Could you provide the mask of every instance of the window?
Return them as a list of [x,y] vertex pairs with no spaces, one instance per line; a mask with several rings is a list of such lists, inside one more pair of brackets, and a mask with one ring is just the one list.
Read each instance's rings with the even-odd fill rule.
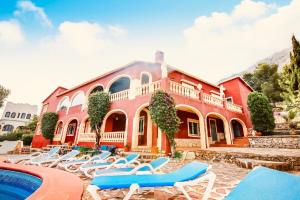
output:
[[142,74],[141,81],[142,86],[144,84],[149,84],[150,80],[149,75],[145,74]]
[[18,113],[17,118],[20,118],[20,113]]
[[6,112],[5,114],[5,118],[6,116],[7,118],[10,116],[10,112]]
[[188,119],[188,135],[191,137],[199,137],[200,135],[199,121],[194,119]]
[[139,135],[144,135],[144,121],[145,117],[143,116],[139,118]]
[[30,119],[31,118],[31,114],[27,114],[26,119]]
[[80,92],[74,96],[72,101],[71,103],[71,107],[73,106],[82,105],[84,103],[85,99],[84,93],[82,92]]
[[68,125],[67,135],[70,136],[74,136],[76,131],[77,123],[72,123]]
[[21,116],[22,119],[24,119],[26,115],[26,113],[22,113]]
[[226,99],[227,103],[233,103],[233,98],[231,97],[227,97]]
[[[68,97],[64,97],[64,98],[59,105],[58,110],[59,111],[64,110],[62,109],[67,109],[69,104],[69,102]],[[44,107],[43,112],[44,110],[45,109],[46,111],[45,107]]]
[[8,132],[12,132],[14,128],[12,125],[6,124],[8,125],[4,125],[2,131]]
[[56,134],[59,135],[57,134],[62,134],[63,128],[63,124],[64,123],[60,122],[57,127]]
[[16,117],[16,113],[14,112],[11,113],[11,118],[15,118]]

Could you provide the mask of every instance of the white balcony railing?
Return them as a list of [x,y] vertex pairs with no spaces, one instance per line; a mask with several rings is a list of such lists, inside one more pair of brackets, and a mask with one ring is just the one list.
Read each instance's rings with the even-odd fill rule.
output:
[[62,137],[62,134],[55,134],[53,138],[53,141],[60,141]]
[[101,133],[101,137],[100,142],[124,142],[125,134],[125,132],[103,132],[105,133]]
[[116,101],[121,100],[128,99],[129,94],[129,90],[123,90],[125,91],[121,91],[116,93],[110,94],[110,101]]
[[153,92],[159,89],[160,89],[161,85],[160,81],[156,81],[154,82],[153,82],[149,84],[145,84],[140,86],[136,88],[136,95],[145,95]]
[[96,134],[94,133],[79,133],[78,140],[80,142],[96,142]]
[[242,107],[238,105],[231,103],[227,102],[226,104],[226,108],[231,111],[235,112],[242,113]]
[[203,93],[203,101],[208,104],[211,104],[216,106],[223,107],[223,99],[218,97],[213,96],[205,93]]
[[186,96],[192,98],[199,99],[199,91],[186,87],[180,84],[173,81],[170,81],[170,91],[177,94],[184,96]]

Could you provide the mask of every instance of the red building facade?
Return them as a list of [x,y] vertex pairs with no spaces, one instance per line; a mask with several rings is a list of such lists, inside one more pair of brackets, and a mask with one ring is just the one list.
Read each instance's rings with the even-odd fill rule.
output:
[[[95,133],[91,132],[87,111],[88,96],[92,93],[98,91],[105,91],[110,94],[111,108],[104,120],[101,130],[101,144],[111,144],[120,147],[128,146],[133,150],[137,148],[151,148],[156,147],[160,150],[168,150],[169,146],[166,137],[152,121],[149,112],[148,108],[152,93],[158,90],[163,90],[171,94],[175,101],[178,115],[181,121],[180,128],[176,136],[177,147],[207,148],[214,145],[221,144],[233,145],[236,140],[247,136],[248,131],[252,126],[247,106],[247,98],[252,89],[239,77],[224,81],[217,86],[175,68],[164,63],[162,52],[156,52],[154,63],[137,61],[88,81],[70,89],[59,87],[44,100],[41,112],[41,116],[46,112],[57,112],[59,117],[53,143],[58,144],[66,143],[93,147],[95,142]],[[32,143],[32,147],[41,147],[50,143],[41,134],[39,123]]]

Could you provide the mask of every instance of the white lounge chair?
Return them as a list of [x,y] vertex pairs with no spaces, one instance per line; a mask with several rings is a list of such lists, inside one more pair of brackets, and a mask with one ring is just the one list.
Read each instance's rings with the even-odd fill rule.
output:
[[152,174],[156,173],[164,166],[168,163],[170,159],[165,157],[161,157],[154,160],[149,163],[144,163],[139,165],[135,167],[131,167],[115,168],[106,169],[96,170],[94,174],[94,177],[99,176],[108,176],[123,175],[142,174]]
[[72,151],[64,155],[60,156],[51,156],[39,158],[34,158],[26,162],[25,164],[35,165],[42,166],[44,164],[49,164],[48,167],[52,167],[56,166],[59,162],[66,161],[74,159],[74,157],[78,155],[80,152],[76,150],[72,150]]
[[62,162],[58,164],[58,167],[63,169],[69,172],[76,172],[81,168],[79,168],[81,165],[88,164],[104,162],[108,161],[107,160],[111,154],[111,152],[102,152],[101,154],[90,157],[89,155],[85,155],[77,159],[74,159],[66,162]]
[[17,164],[16,163],[22,162],[20,161],[30,160],[34,158],[41,157],[39,158],[47,157],[51,157],[57,155],[58,151],[59,153],[60,147],[55,147],[49,150],[49,151],[45,153],[41,152],[36,152],[32,154],[28,155],[21,155],[13,156],[9,158],[8,158],[7,162],[13,163]]
[[84,175],[90,178],[94,177],[89,173],[93,170],[100,169],[107,169],[115,167],[116,168],[125,167],[129,167],[130,165],[137,164],[139,165],[140,163],[137,159],[139,156],[140,155],[136,153],[132,153],[123,158],[120,158],[116,159],[115,157],[111,157],[115,160],[114,162],[110,162],[86,164],[80,166],[79,171],[83,172]]
[[210,167],[206,164],[196,161],[194,161],[171,173],[163,174],[132,175],[109,176],[105,176],[95,177],[87,188],[87,190],[92,196],[94,200],[102,200],[96,191],[101,190],[125,189],[129,189],[129,191],[124,198],[124,200],[128,200],[136,191],[140,189],[144,189],[166,187],[175,187],[185,195],[186,199],[191,200],[191,198],[187,192],[184,187],[187,186],[193,186],[199,184],[200,181],[208,180],[208,184],[205,192],[202,198],[204,200],[208,199],[210,193],[212,189],[216,176],[213,172],[207,171]]

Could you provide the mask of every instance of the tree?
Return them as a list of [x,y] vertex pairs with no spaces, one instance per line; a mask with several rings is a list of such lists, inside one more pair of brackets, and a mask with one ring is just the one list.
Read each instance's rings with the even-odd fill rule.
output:
[[31,131],[34,132],[37,126],[38,121],[38,117],[36,116],[32,117],[34,118],[25,126]]
[[0,109],[3,105],[5,100],[8,96],[10,94],[10,90],[9,90],[5,88],[1,85],[0,86]]
[[263,94],[259,92],[252,92],[248,97],[248,102],[247,102],[250,112],[251,116],[251,120],[253,125],[254,130],[266,134],[272,131],[275,127],[275,120],[273,114],[272,107],[269,102],[268,98]]
[[281,88],[279,84],[279,79],[280,77],[278,71],[278,65],[272,64],[272,65],[264,63],[260,63],[256,68],[253,73],[247,73],[243,75],[243,79],[256,91],[261,92],[267,96],[272,103],[282,101],[281,92],[282,92]]
[[293,104],[293,100],[299,98],[300,78],[300,45],[294,35],[292,37],[292,46],[293,48],[291,53],[290,54],[290,64],[284,66],[281,75],[280,81],[280,85],[283,90],[281,94],[282,98],[283,97],[287,104]]
[[50,140],[50,142],[51,144],[54,136],[56,126],[58,119],[58,115],[54,112],[48,112],[43,115],[41,123],[41,127],[42,133],[44,137],[45,138]]
[[96,145],[95,143],[96,148],[98,148],[101,135],[100,135],[102,123],[105,116],[108,112],[110,108],[110,102],[109,95],[105,92],[95,92],[90,95],[88,101],[88,111],[91,129],[93,131],[95,131],[96,135]]
[[150,114],[150,115],[154,123],[158,124],[157,125],[161,130],[161,131],[165,133],[171,146],[171,151],[173,157],[175,153],[176,144],[174,139],[175,135],[178,131],[180,123],[180,120],[177,115],[174,99],[167,93],[163,91],[157,90],[152,96],[151,101],[149,106]]

